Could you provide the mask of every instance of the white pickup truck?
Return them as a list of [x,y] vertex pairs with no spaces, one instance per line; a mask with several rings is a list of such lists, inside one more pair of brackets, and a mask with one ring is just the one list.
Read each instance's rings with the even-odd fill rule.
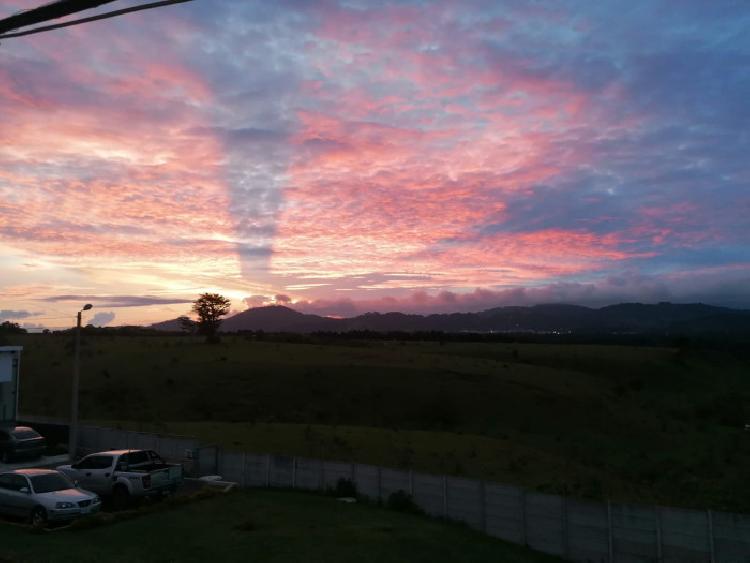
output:
[[57,470],[65,474],[82,489],[95,492],[102,496],[112,496],[115,506],[125,507],[132,498],[169,494],[175,491],[183,479],[183,468],[181,464],[166,464],[157,453],[151,450],[112,450],[88,455],[75,463],[58,467]]

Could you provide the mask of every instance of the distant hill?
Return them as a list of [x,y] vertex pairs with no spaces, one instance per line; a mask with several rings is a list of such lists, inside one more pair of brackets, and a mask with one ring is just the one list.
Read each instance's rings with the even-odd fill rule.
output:
[[[309,314],[304,314],[284,306],[271,306],[252,308],[228,318],[222,324],[221,330],[226,332],[245,331],[290,332],[300,333],[321,332],[369,331],[390,332],[396,331],[489,332],[512,332],[634,333],[669,333],[694,334],[707,332],[750,335],[750,311],[732,309],[701,304],[677,304],[665,303],[653,304],[626,303],[598,308],[561,304],[547,304],[524,307],[514,306],[493,308],[477,313],[462,313],[421,315],[398,313],[368,313],[347,319],[338,319]],[[153,329],[179,332],[182,328],[178,319],[152,324]]]
[[260,330],[272,332],[296,332],[305,333],[309,332],[342,330],[340,326],[340,320],[314,315],[304,314],[283,306],[268,306],[249,309],[224,320],[221,326],[222,331],[231,332],[245,330],[255,331]]
[[176,332],[181,332],[184,330],[182,324],[181,318],[178,318],[169,320],[150,324],[150,328],[163,331]]

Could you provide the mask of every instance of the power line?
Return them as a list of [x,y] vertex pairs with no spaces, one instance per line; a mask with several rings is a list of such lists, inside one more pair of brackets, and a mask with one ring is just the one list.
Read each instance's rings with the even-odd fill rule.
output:
[[104,4],[112,2],[116,0],[59,0],[31,9],[22,11],[4,19],[0,20],[0,34],[8,32],[12,30],[67,16],[71,14],[96,7]]
[[30,35],[50,31],[61,28],[115,17],[133,12],[176,4],[189,2],[193,0],[162,0],[162,1],[139,5],[128,8],[117,10],[94,16],[52,25],[38,27],[30,30],[0,35],[0,40]]

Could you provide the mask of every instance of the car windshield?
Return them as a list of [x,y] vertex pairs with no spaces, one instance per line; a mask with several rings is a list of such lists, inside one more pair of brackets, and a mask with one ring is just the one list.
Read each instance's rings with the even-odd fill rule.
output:
[[31,482],[35,493],[46,493],[74,488],[74,485],[65,477],[61,474],[57,473],[50,473],[31,477]]
[[14,430],[12,433],[13,437],[20,440],[39,438],[41,436],[37,432],[31,429],[24,429],[22,430]]

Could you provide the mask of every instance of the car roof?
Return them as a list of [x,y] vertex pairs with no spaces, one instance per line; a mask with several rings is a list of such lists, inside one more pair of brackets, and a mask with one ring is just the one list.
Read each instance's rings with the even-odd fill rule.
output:
[[12,425],[0,425],[0,429],[7,432],[28,431],[35,431],[34,429],[28,426],[19,426],[11,424]]
[[28,477],[40,475],[54,474],[58,474],[59,472],[55,470],[50,469],[36,468],[26,468],[24,469],[17,469],[4,472],[2,473],[7,474],[14,474],[23,475]]
[[136,452],[146,451],[148,450],[134,449],[122,449],[118,450],[112,450],[97,452],[88,455],[119,455]]

